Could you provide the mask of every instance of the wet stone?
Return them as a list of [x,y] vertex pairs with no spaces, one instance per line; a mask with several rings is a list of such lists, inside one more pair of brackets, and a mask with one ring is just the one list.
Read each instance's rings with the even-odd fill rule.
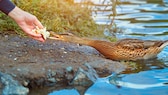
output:
[[27,95],[29,91],[29,89],[24,87],[20,84],[19,85],[18,81],[14,80],[10,75],[0,72],[0,84],[4,84],[3,85],[2,89],[3,87],[2,92],[0,92],[2,95]]
[[80,67],[79,68],[73,80],[70,84],[73,85],[87,85],[87,86],[92,84],[97,80],[98,76],[96,72],[90,65],[86,63],[87,64],[83,64],[87,67],[87,70],[85,70]]
[[57,82],[55,78],[49,78],[48,81],[54,83],[56,83]]
[[70,66],[66,67],[66,69],[67,72],[72,72],[73,70],[74,69]]

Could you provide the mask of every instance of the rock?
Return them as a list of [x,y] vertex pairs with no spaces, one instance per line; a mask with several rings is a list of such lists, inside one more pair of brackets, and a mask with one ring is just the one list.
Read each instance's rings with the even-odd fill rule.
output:
[[66,69],[67,72],[72,72],[73,68],[70,66],[69,65]]
[[50,78],[54,77],[56,74],[56,72],[50,69],[49,69],[47,73],[47,77]]
[[94,68],[93,68],[87,63],[83,64],[88,68],[88,72],[86,73],[89,78],[92,82],[94,82],[99,78],[97,73]]
[[54,83],[56,83],[57,82],[55,78],[49,78],[48,81]]
[[10,75],[0,72],[0,81],[3,85],[3,89],[1,93],[3,95],[27,95],[29,91],[29,89],[24,87],[20,84],[19,85],[18,81],[14,80]]
[[[123,71],[127,68],[125,64],[124,66],[122,63],[115,61],[107,59],[101,59],[87,63],[91,65],[89,66],[91,66],[96,69],[97,73],[103,75],[105,76],[103,77],[105,77],[115,72],[115,73],[119,73]],[[106,74],[108,75],[105,75]]]
[[3,85],[0,81],[0,94],[1,94],[3,87]]
[[29,82],[30,81],[27,81],[23,80],[23,86],[28,86]]
[[83,64],[87,67],[87,70],[85,70],[80,67],[79,68],[73,80],[70,84],[73,85],[87,85],[87,86],[92,84],[97,80],[98,76],[96,72],[90,65],[86,63],[87,64]]

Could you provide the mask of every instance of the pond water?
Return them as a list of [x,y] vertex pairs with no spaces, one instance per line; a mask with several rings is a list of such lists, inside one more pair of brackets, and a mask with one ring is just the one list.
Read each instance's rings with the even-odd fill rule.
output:
[[[168,95],[168,67],[167,69],[168,63],[168,47],[166,47],[158,56],[158,58],[154,60],[143,61],[139,62],[139,66],[140,67],[135,70],[129,71],[129,74],[125,72],[126,73],[120,74],[113,74],[106,78],[101,78],[96,81],[94,85],[85,89],[81,90],[84,95],[159,95]],[[120,28],[118,29],[121,29],[122,33],[116,33],[116,37],[120,39],[125,38],[135,38],[149,40],[168,40],[168,0],[119,0],[123,3],[121,5],[117,6],[117,15],[115,19],[116,26]],[[110,11],[108,11],[111,7],[110,6],[105,8],[104,6],[99,6],[99,9],[103,9],[107,10],[107,11],[99,11],[95,14],[96,13],[93,13],[93,17],[98,24],[108,24],[112,21],[108,17],[113,13]],[[55,88],[55,91],[48,93],[48,95],[80,95],[81,91],[74,89],[76,88],[65,88],[63,86],[61,90],[59,87],[59,90]],[[93,0],[97,3],[102,0]]]

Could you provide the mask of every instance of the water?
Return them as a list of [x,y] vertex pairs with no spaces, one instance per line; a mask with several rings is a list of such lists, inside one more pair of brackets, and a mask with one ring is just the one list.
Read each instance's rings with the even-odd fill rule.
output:
[[[167,34],[168,34],[168,12],[168,1],[156,0],[122,0],[123,4],[117,7],[117,15],[115,19],[115,23],[117,24],[117,27],[121,28],[124,33],[122,34],[118,34],[117,37],[120,38],[133,38],[131,37],[142,39],[158,40],[158,39],[162,40],[166,40],[166,37],[168,40],[168,35],[164,35]],[[105,12],[102,17],[102,12],[98,12],[98,16],[97,14],[92,15],[94,16],[92,17],[96,16],[95,19],[95,21],[99,24],[109,24],[111,21],[108,17],[107,15],[111,14],[111,12]],[[104,7],[100,8],[103,9],[103,8]],[[108,9],[108,8],[109,7],[105,8]]]
[[[90,87],[85,91],[84,90],[84,95],[159,95],[168,95],[168,67],[167,69],[168,63],[168,47],[166,47],[158,56],[158,58],[154,60],[143,61],[139,62],[138,67],[136,70],[129,71],[129,75],[127,71],[126,73],[115,75],[115,74],[110,76],[106,78],[101,78],[97,80],[95,84]],[[117,38],[121,39],[124,38],[135,38],[149,40],[168,40],[168,0],[119,0],[123,3],[119,6],[117,6],[117,15],[114,22],[116,23],[118,28],[119,27],[122,31],[122,33],[118,33],[116,34]],[[95,21],[99,24],[110,24],[112,18],[110,19],[109,20],[109,15],[113,13],[110,11],[98,11],[97,14],[93,13],[93,17]],[[49,95],[71,95],[79,95],[80,92],[73,88],[71,89],[55,90],[54,92],[50,92]],[[112,7],[108,7],[104,8],[104,6],[99,6],[100,9],[109,9]],[[93,0],[97,3],[102,0]]]
[[112,75],[112,76],[107,78],[103,78],[99,80],[91,87],[86,91],[85,95],[159,95],[168,95],[168,68],[167,68],[160,70],[144,71],[134,74],[130,74]]

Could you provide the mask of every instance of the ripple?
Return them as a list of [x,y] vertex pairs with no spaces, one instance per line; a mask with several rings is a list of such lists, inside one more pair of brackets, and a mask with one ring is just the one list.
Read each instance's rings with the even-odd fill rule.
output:
[[161,69],[149,71],[143,71],[138,73],[130,74],[125,74],[115,75],[115,74],[107,78],[103,78],[98,80],[97,81],[94,85],[89,88],[84,95],[158,95],[158,93],[161,95],[167,95],[168,93],[167,91],[168,87],[167,82],[168,84],[168,69],[164,68],[166,69]]

